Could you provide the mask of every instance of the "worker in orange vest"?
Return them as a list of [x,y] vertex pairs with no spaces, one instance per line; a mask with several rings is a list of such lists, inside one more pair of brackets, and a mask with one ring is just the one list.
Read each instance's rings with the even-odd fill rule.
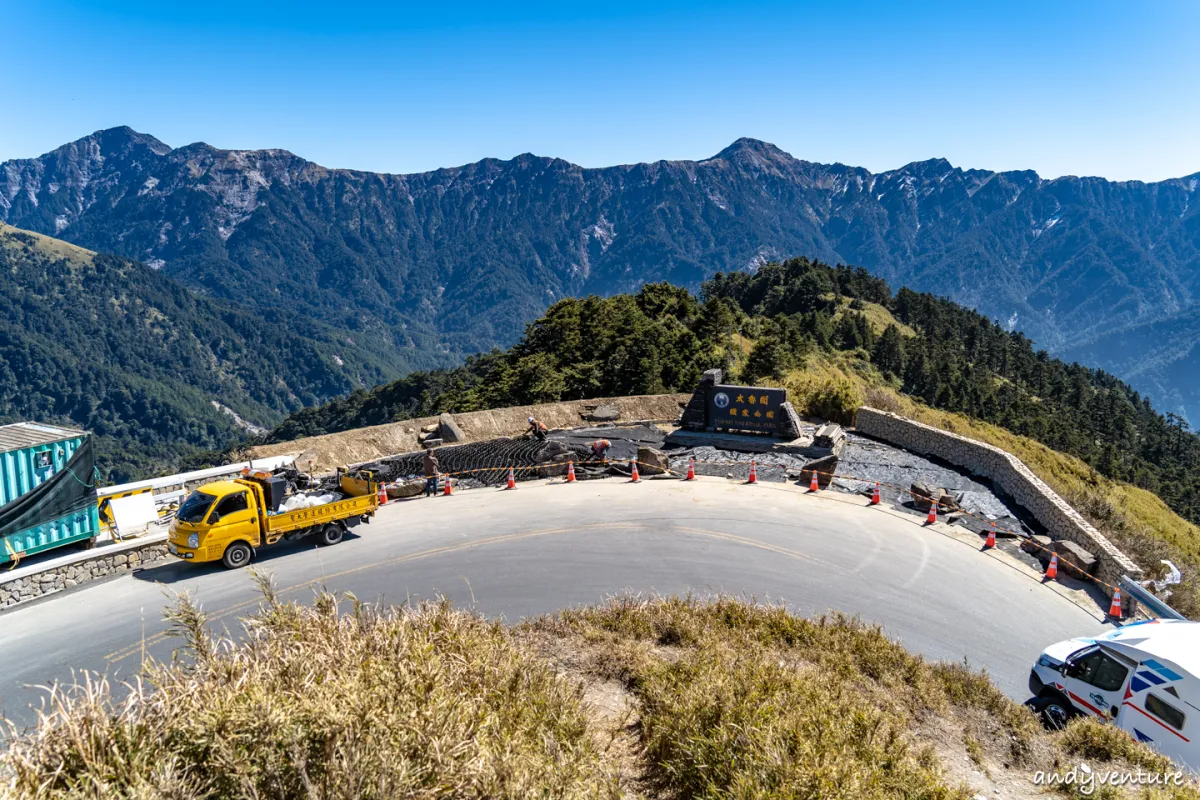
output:
[[540,441],[546,441],[548,428],[544,423],[531,416],[528,419],[529,427],[526,433]]
[[595,460],[606,460],[608,451],[611,446],[611,441],[602,438],[595,441],[591,446],[592,455]]

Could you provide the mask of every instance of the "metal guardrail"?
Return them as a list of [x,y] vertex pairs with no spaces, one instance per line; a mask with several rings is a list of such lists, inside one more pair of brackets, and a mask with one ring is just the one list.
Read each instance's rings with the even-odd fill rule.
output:
[[1186,620],[1187,618],[1172,608],[1166,603],[1148,591],[1129,576],[1124,574],[1119,582],[1121,590],[1142,604],[1157,616],[1161,618],[1180,620]]

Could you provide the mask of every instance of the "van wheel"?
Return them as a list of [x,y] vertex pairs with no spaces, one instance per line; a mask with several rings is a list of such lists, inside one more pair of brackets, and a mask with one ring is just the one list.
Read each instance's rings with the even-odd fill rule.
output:
[[231,544],[227,547],[222,558],[222,563],[225,568],[230,569],[238,569],[247,565],[251,559],[252,555],[252,551],[248,544],[239,541]]
[[344,533],[343,527],[335,523],[330,523],[321,530],[318,535],[318,544],[322,546],[331,546],[337,544],[342,540]]
[[1030,708],[1037,714],[1046,728],[1050,730],[1061,730],[1065,728],[1073,715],[1073,709],[1058,696],[1047,696],[1037,698],[1029,703]]

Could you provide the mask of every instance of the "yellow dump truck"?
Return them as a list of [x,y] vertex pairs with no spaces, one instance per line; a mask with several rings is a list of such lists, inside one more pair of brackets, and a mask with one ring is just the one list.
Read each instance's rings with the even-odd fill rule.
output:
[[243,474],[242,478],[212,482],[193,491],[180,506],[170,530],[168,552],[181,559],[196,562],[220,561],[228,569],[241,568],[250,562],[255,549],[281,541],[313,535],[319,545],[327,546],[339,543],[348,528],[370,519],[378,508],[379,484],[369,472],[339,476],[343,499],[290,511],[280,510],[287,497],[288,485],[285,477],[259,472]]

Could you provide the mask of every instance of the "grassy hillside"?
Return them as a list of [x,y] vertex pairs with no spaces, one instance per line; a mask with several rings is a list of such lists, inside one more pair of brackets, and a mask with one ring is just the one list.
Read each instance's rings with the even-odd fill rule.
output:
[[[619,599],[506,628],[441,604],[405,609],[381,608],[319,595],[312,607],[281,603],[264,580],[264,608],[246,624],[255,634],[239,644],[211,637],[203,614],[185,597],[171,617],[194,660],[149,665],[131,700],[111,696],[102,679],[78,690],[57,689],[49,716],[0,755],[0,774],[15,800],[84,796],[170,798],[237,797],[476,798],[837,798],[963,800],[1000,785],[1033,792],[1030,777],[1037,769],[1063,775],[1083,761],[1096,771],[1115,769],[1163,773],[1170,764],[1112,727],[1084,720],[1060,734],[1046,734],[1030,712],[1005,697],[985,675],[960,664],[929,663],[886,638],[880,630],[840,616],[809,620],[739,600]],[[1109,792],[1103,797],[1200,798],[1192,785],[1157,794]]]
[[171,470],[184,457],[201,448],[222,447],[248,433],[225,407],[252,425],[271,426],[290,412],[341,395],[359,385],[372,385],[395,374],[386,357],[358,361],[343,350],[338,331],[286,314],[251,313],[231,304],[200,297],[140,263],[84,250],[60,241],[0,224],[0,421],[29,419],[64,423],[96,433],[100,468],[106,480],[118,481]]

